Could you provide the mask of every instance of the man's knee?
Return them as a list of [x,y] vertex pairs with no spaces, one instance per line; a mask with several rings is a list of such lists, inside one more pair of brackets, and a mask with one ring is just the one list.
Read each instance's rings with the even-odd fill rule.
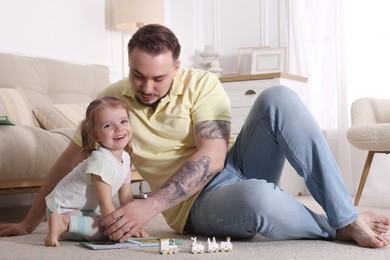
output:
[[265,115],[269,114],[269,116],[273,118],[275,113],[293,113],[294,109],[299,109],[304,106],[297,93],[291,89],[285,86],[279,85],[280,86],[275,86],[265,89],[258,97],[252,107],[252,109],[256,111],[256,113],[261,113]]
[[288,86],[280,85],[276,85],[271,87],[265,89],[265,90],[261,92],[261,95],[266,96],[268,95],[272,97],[278,97],[282,96],[287,95],[287,96],[291,94],[292,92],[295,93],[292,89],[287,87]]
[[277,85],[266,89],[259,94],[259,99],[260,99],[262,103],[275,103],[282,102],[282,103],[292,98],[293,97],[298,97],[296,93],[291,89],[285,86],[281,85]]
[[242,185],[240,193],[242,193],[238,196],[240,199],[240,207],[251,209],[256,215],[256,212],[265,212],[271,208],[275,206],[275,198],[276,198],[275,194],[281,191],[275,184],[266,182],[265,180],[249,179],[241,182]]

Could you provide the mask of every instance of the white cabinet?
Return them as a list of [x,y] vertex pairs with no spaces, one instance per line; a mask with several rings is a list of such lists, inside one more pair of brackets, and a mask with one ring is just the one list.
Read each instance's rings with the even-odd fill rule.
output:
[[[251,75],[227,76],[222,76],[220,79],[231,100],[231,104],[232,108],[231,112],[232,118],[232,132],[235,136],[240,132],[241,128],[250,109],[255,100],[260,93],[267,88],[277,85],[283,85],[292,89],[298,94],[304,103],[307,103],[307,93],[306,78],[280,73],[269,73],[271,74]],[[279,186],[291,195],[296,195],[299,193],[306,193],[303,179],[297,175],[291,165],[286,161],[281,181],[280,181]]]

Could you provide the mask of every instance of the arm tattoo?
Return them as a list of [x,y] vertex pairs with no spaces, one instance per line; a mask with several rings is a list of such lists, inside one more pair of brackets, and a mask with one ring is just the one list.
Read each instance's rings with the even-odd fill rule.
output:
[[[157,196],[168,204],[167,206],[170,207],[176,204],[192,194],[195,189],[199,190],[195,187],[202,187],[215,175],[210,170],[211,158],[205,155],[196,161],[187,161],[180,169],[175,176],[159,189]],[[225,141],[228,146],[231,127],[230,122],[219,120],[214,121],[203,121],[195,125],[195,135],[197,135],[204,139],[221,139]]]
[[229,143],[230,133],[231,128],[230,123],[230,122],[219,120],[217,120],[213,121],[203,121],[195,125],[195,134],[200,135],[202,138],[207,139],[222,139]]
[[[206,184],[210,180],[213,175],[209,170],[211,160],[208,156],[204,156],[197,161],[193,162],[186,162],[180,170],[176,175],[176,176],[166,183],[161,189],[160,195],[165,198],[165,199],[170,205],[174,205],[180,200],[184,197],[186,197],[191,190],[192,187]],[[200,175],[201,179],[197,177]]]

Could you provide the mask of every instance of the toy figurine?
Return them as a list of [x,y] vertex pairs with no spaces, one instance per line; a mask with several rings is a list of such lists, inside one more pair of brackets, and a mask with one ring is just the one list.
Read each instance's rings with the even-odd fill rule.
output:
[[[164,238],[160,238],[159,249],[160,254],[166,255],[169,254],[176,254],[179,252],[179,248],[177,246],[175,242],[175,239]],[[172,241],[172,244],[170,244],[170,241]]]
[[228,237],[225,239],[227,240],[220,243],[219,251],[222,252],[232,252],[233,250],[233,246],[231,242],[230,241],[230,237]]
[[197,242],[197,238],[195,237],[191,237],[191,240],[193,240],[191,247],[191,251],[189,251],[193,254],[203,254],[204,252],[204,245],[200,244],[202,243]]
[[209,237],[207,240],[206,250],[205,251],[209,253],[215,253],[219,251],[219,246],[217,242],[216,244],[216,240],[214,236],[211,242]]

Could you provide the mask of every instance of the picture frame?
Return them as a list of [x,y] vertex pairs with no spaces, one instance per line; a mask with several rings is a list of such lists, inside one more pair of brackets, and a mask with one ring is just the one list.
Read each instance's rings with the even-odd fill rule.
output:
[[252,58],[252,53],[254,48],[239,48],[238,51],[238,74],[241,75],[247,75],[251,74]]
[[238,55],[238,75],[247,75],[260,74],[281,72],[285,72],[285,64],[286,48],[254,47],[248,48],[239,48]]

